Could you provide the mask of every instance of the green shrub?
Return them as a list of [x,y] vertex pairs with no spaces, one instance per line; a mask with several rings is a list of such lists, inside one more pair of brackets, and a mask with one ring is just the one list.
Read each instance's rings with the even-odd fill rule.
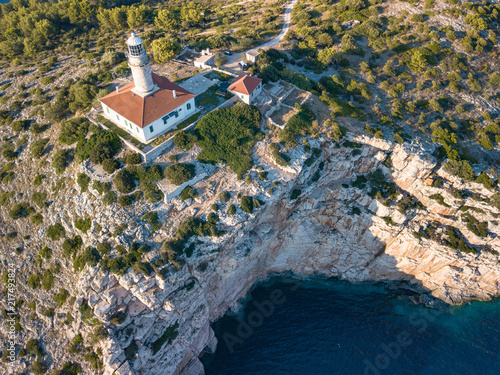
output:
[[71,343],[69,345],[67,349],[70,354],[75,354],[79,352],[82,348],[84,340],[83,341],[83,337],[79,332],[73,339]]
[[31,218],[32,223],[35,225],[39,225],[41,224],[43,220],[43,216],[39,213],[35,213]]
[[102,242],[104,243],[98,243],[96,246],[97,249],[100,255],[103,256],[107,254],[111,251],[111,244],[107,242]]
[[23,202],[24,203],[20,203],[13,206],[9,213],[10,218],[14,220],[15,220],[26,217],[30,215],[36,211],[28,204]]
[[43,289],[48,290],[49,290],[53,287],[54,281],[54,277],[52,272],[50,269],[46,269],[44,273],[41,281]]
[[182,191],[180,195],[180,199],[184,201],[185,200],[189,199],[193,199],[198,196],[198,195],[195,189],[190,186],[186,186]]
[[171,164],[165,168],[164,172],[165,176],[172,184],[176,185],[180,185],[185,182],[191,180],[195,175],[195,166],[192,164]]
[[122,146],[122,142],[119,137],[115,133],[111,131],[100,130],[93,134],[87,139],[79,140],[75,150],[75,154],[80,161],[86,160],[89,158],[94,164],[101,164],[104,160],[112,158],[118,153]]
[[102,201],[104,205],[110,205],[116,202],[117,198],[117,197],[116,193],[112,191],[109,191],[105,193],[105,194]]
[[52,255],[52,250],[46,246],[39,250],[40,257],[41,256],[46,259],[50,259]]
[[464,160],[448,160],[444,165],[444,169],[449,173],[457,176],[461,178],[466,181],[472,181],[475,177],[475,173],[472,167],[468,161]]
[[290,199],[293,200],[297,199],[301,194],[301,190],[299,189],[294,189],[291,194]]
[[73,257],[74,257],[83,244],[82,238],[78,234],[76,237],[70,238],[65,239],[65,240],[62,245],[63,251],[63,255],[68,258]]
[[284,130],[280,131],[279,138],[280,142],[284,144],[288,148],[292,148],[298,145],[297,138],[309,134],[311,128],[314,120],[315,116],[309,109],[306,104],[301,105],[296,103],[295,107],[300,111],[291,117],[287,122]]
[[240,207],[243,211],[247,213],[252,214],[254,209],[254,206],[252,197],[246,196],[242,196],[240,199]]
[[125,155],[122,159],[124,163],[131,165],[141,164],[142,158],[140,154],[138,153],[131,153],[126,155]]
[[42,78],[40,82],[42,83],[40,84],[46,85],[50,84],[54,82],[55,78],[54,76],[46,76]]
[[104,171],[110,174],[114,173],[116,169],[117,169],[120,167],[120,163],[115,159],[105,159],[102,163],[102,168],[103,166]]
[[89,265],[90,267],[94,267],[98,264],[101,259],[99,252],[94,248],[89,246],[84,250],[82,254],[77,257],[76,258],[74,262],[74,268],[77,272],[78,271],[82,270],[85,266],[85,265]]
[[48,238],[54,241],[57,241],[66,236],[66,233],[64,227],[59,223],[57,223],[53,225],[48,227],[46,231],[46,234]]
[[196,136],[192,133],[184,131],[180,131],[175,134],[174,138],[174,142],[175,146],[181,149],[185,150],[189,150],[192,146],[197,140]]
[[445,232],[446,238],[447,236],[446,242],[449,247],[456,249],[458,249],[463,252],[470,253],[477,253],[477,250],[467,244],[462,237],[460,231],[456,228],[452,227],[448,227]]
[[57,307],[61,308],[64,303],[68,299],[69,295],[69,292],[65,289],[60,289],[58,293],[54,294],[53,298],[55,303]]
[[134,177],[128,170],[124,169],[125,170],[121,170],[114,176],[113,181],[118,191],[125,194],[131,192],[136,189],[135,188],[135,179]]
[[220,193],[218,197],[221,202],[227,203],[230,199],[231,197],[229,192],[225,191],[224,191]]
[[83,219],[84,218],[80,218],[75,221],[75,227],[84,233],[88,233],[87,232],[91,227],[91,221],[89,218]]
[[81,193],[86,192],[88,189],[89,183],[90,185],[91,178],[87,176],[84,172],[83,172],[78,175],[77,180],[78,185],[81,187]]
[[34,192],[31,197],[31,200],[40,208],[44,208],[46,205],[46,200],[47,196],[46,193],[40,192]]
[[28,352],[29,352],[31,356],[42,357],[44,356],[44,351],[38,340],[34,339],[30,339],[27,343],[26,348]]
[[213,163],[225,163],[239,176],[243,175],[253,164],[251,154],[251,150],[260,134],[259,129],[260,113],[256,107],[247,105],[243,103],[239,102],[232,109],[227,108],[218,109],[209,113],[198,122],[196,129],[199,144],[202,149],[198,156],[199,161]]
[[14,196],[14,192],[2,192],[4,193],[0,193],[0,206],[5,206],[9,204],[10,203],[10,199]]
[[46,145],[48,144],[49,140],[48,138],[43,138],[36,141],[32,144],[30,148],[31,152],[34,157],[38,158],[42,156],[45,150]]
[[462,219],[466,222],[467,226],[467,228],[471,231],[476,235],[480,237],[487,237],[488,233],[488,223],[486,222],[481,222],[475,218],[475,217],[470,214],[466,213],[466,214],[462,215]]
[[36,273],[37,274],[31,274],[28,279],[27,282],[27,284],[30,288],[35,289],[41,286],[41,279],[40,274]]
[[124,195],[119,197],[118,198],[117,202],[121,207],[125,207],[131,205],[133,202],[133,198],[129,195]]
[[38,174],[40,175],[37,175],[33,181],[33,184],[36,186],[42,185],[41,184],[44,178],[46,178],[47,177],[43,174]]
[[179,327],[179,323],[176,322],[173,326],[166,328],[162,335],[160,336],[153,342],[152,343],[150,348],[152,349],[154,355],[159,351],[160,351],[165,344],[169,344],[174,340],[177,338],[178,334],[177,328]]
[[228,214],[232,216],[236,213],[236,207],[233,205],[229,205],[228,210]]
[[55,154],[53,160],[52,165],[55,169],[57,174],[64,172],[64,171],[69,165],[72,162],[74,154],[73,149],[61,149],[63,150],[58,150]]
[[80,117],[62,121],[60,130],[59,141],[65,144],[70,145],[81,140],[84,140],[88,132],[89,127],[90,123],[86,118]]
[[450,205],[445,202],[444,197],[440,194],[434,194],[430,196],[429,197],[429,198],[437,201],[442,205],[446,207],[450,207]]

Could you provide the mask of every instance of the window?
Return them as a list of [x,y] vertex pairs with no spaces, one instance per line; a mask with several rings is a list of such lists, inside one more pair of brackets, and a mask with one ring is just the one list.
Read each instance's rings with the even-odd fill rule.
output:
[[178,118],[178,111],[175,111],[174,114],[175,114],[175,118]]
[[119,115],[116,115],[117,119],[120,120],[120,119]]
[[241,95],[241,98],[244,99],[244,95]]
[[108,107],[106,107],[107,112],[110,113],[110,111]]
[[149,126],[151,127],[149,128],[151,133],[154,131],[153,126]]
[[260,89],[261,85],[260,83],[258,86],[258,89]]
[[191,108],[191,104],[189,103],[187,103],[187,110],[190,110]]
[[140,132],[138,127],[136,127],[136,131],[139,133]]

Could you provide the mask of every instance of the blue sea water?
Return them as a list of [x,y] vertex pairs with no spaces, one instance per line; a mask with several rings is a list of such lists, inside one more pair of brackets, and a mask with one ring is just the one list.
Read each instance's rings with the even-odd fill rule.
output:
[[203,358],[207,375],[333,375],[337,374],[392,375],[496,375],[500,374],[500,300],[489,302],[475,302],[459,306],[446,306],[441,309],[429,309],[420,304],[414,304],[406,293],[396,290],[391,290],[382,285],[355,285],[340,281],[312,281],[298,282],[282,279],[274,279],[257,287],[251,294],[251,298],[240,316],[224,316],[213,325],[219,342],[216,353]]

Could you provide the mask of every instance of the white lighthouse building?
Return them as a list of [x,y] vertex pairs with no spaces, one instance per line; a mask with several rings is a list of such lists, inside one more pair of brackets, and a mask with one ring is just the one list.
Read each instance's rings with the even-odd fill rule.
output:
[[196,111],[195,104],[195,95],[164,77],[151,73],[149,59],[144,49],[142,40],[133,33],[126,43],[128,47],[127,57],[129,66],[132,72],[133,81],[100,99],[105,117],[128,132],[142,142],[146,143],[173,128],[180,122],[192,115]]

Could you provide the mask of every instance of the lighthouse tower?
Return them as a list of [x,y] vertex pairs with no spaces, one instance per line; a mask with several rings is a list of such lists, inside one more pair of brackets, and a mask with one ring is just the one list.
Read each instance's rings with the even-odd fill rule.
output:
[[143,40],[132,33],[131,36],[126,43],[128,47],[128,64],[131,69],[135,86],[132,90],[134,93],[142,97],[146,97],[159,89],[154,85],[151,73],[149,59],[143,46]]

